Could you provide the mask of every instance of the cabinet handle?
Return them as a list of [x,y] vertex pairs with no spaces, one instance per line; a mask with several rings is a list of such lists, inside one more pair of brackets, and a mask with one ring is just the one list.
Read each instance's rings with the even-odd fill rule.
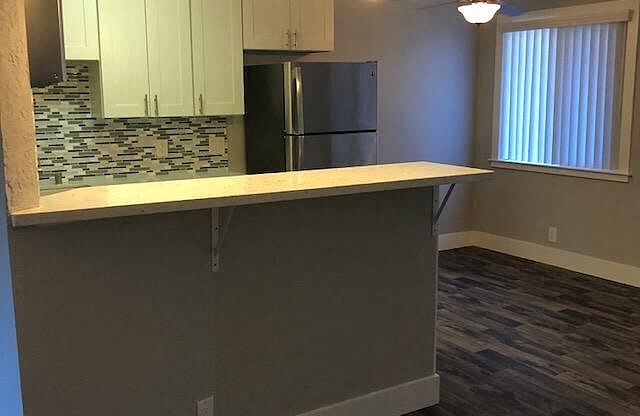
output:
[[154,99],[155,111],[156,116],[159,116],[159,110],[158,97],[157,95],[158,94],[154,95]]
[[145,112],[145,116],[149,117],[149,103],[148,94],[145,94],[144,99]]
[[286,45],[287,48],[291,48],[291,40],[292,34],[291,30],[287,30],[286,33],[287,38]]
[[203,94],[200,94],[199,97],[199,109],[200,115],[204,115],[204,107]]
[[296,30],[294,33],[293,31],[293,45],[294,49],[297,49],[298,45],[298,35]]

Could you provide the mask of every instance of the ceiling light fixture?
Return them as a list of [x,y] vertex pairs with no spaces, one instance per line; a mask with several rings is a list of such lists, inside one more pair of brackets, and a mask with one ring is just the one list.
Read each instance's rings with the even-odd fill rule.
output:
[[465,19],[470,23],[480,24],[487,23],[492,20],[501,7],[501,5],[495,1],[490,1],[465,0],[460,2],[458,9]]

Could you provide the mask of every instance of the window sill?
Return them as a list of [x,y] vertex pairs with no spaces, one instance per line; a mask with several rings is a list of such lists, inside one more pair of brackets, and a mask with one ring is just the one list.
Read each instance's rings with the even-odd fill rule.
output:
[[490,163],[492,167],[496,168],[531,172],[591,179],[626,183],[630,183],[631,173],[619,171],[604,171],[562,167],[554,165],[534,164],[508,161],[489,159]]

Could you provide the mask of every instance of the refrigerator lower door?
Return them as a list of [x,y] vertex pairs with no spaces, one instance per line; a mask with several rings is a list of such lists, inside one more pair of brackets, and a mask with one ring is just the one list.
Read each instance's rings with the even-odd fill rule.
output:
[[378,141],[376,132],[365,132],[363,133],[352,133],[317,135],[285,136],[286,156],[286,166],[289,171],[368,165],[378,164]]

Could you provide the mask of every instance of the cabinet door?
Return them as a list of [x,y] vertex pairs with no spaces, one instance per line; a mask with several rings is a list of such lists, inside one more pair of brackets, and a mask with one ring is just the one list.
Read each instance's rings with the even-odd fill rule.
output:
[[257,50],[286,50],[290,49],[290,5],[289,0],[244,0],[243,5],[244,49]]
[[304,51],[329,51],[334,49],[334,4],[333,0],[291,0],[291,23],[293,34],[292,41],[293,49]]
[[195,103],[197,115],[227,115],[244,114],[242,19],[242,0],[192,0],[192,21]]
[[100,74],[102,101],[102,113],[105,118],[126,117],[142,117],[147,115],[146,101],[149,93],[146,32],[145,0],[98,0],[98,7],[101,56],[100,65]]
[[149,82],[151,105],[151,115],[163,117],[170,116],[194,116],[191,35],[190,0],[147,0],[147,28],[149,64]]
[[63,0],[62,6],[65,52],[66,60],[99,60],[99,54],[97,7],[96,0]]

